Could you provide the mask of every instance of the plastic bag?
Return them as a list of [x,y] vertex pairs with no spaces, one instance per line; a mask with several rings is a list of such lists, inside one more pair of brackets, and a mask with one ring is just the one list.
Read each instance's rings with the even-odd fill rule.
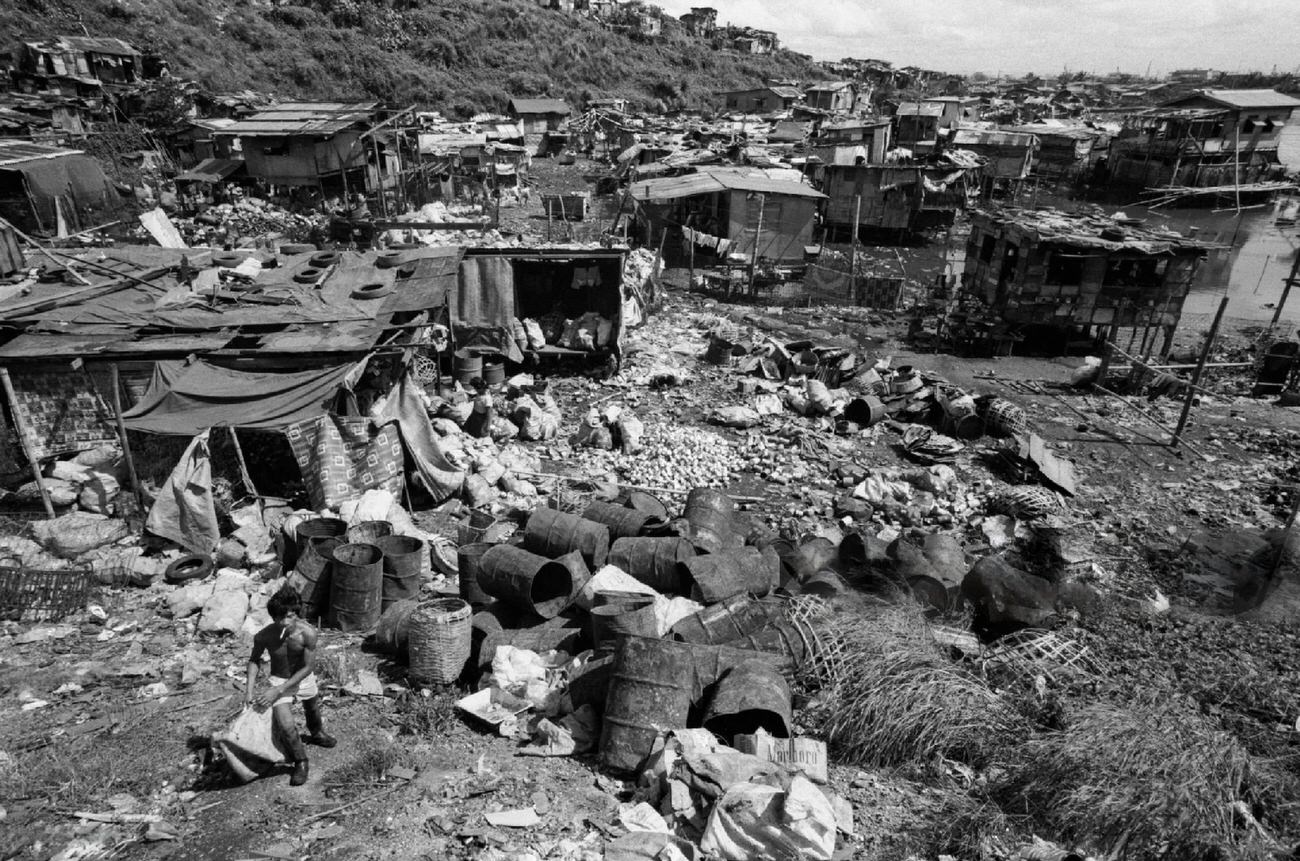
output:
[[274,730],[272,713],[270,709],[260,712],[247,706],[225,731],[214,735],[211,746],[223,755],[232,773],[243,782],[251,781],[287,759]]
[[731,406],[714,409],[709,415],[707,419],[709,423],[742,429],[754,427],[762,422],[762,417],[756,410],[743,406]]
[[729,789],[711,812],[700,847],[704,853],[728,861],[748,861],[755,858],[792,858],[830,860],[834,853],[836,837],[836,819],[833,807],[820,790],[806,778],[796,774],[791,780],[787,789],[756,783],[736,784]]
[[623,453],[631,455],[641,451],[644,432],[644,425],[641,420],[629,411],[623,410],[619,416],[617,422]]

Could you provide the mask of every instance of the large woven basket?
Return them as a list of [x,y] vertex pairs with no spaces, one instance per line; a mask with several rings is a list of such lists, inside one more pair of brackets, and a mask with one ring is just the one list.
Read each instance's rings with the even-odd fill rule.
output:
[[460,677],[471,655],[471,609],[469,604],[458,598],[434,599],[421,604],[411,615],[408,627],[408,643],[409,677],[413,684],[451,684]]
[[60,619],[83,608],[87,600],[92,572],[90,568],[48,569],[24,568],[10,564],[0,567],[0,620],[51,621]]

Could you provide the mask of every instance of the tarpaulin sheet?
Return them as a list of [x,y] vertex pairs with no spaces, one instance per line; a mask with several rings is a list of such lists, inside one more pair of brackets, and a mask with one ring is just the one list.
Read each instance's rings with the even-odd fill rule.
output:
[[344,502],[361,497],[367,490],[384,489],[399,497],[402,490],[404,456],[398,423],[394,421],[378,426],[368,417],[350,417],[329,414],[289,425],[285,433],[301,471],[311,505],[315,509],[336,508]]
[[[120,204],[118,193],[95,160],[89,156],[77,153],[55,158],[45,158],[5,165],[1,170],[21,172],[25,178],[38,214],[44,225],[52,226],[56,220],[55,199],[67,195],[70,199],[71,207],[65,207],[65,213],[73,218],[74,226],[80,229],[81,225],[78,215],[89,210],[102,216],[103,212],[116,210]],[[95,224],[92,220],[87,226]]]
[[379,414],[382,421],[396,421],[406,447],[425,487],[436,502],[440,502],[459,492],[465,479],[465,472],[455,467],[447,458],[429,421],[428,414],[418,396],[415,385],[408,374],[394,387],[381,405]]
[[223,425],[249,429],[281,429],[298,422],[315,420],[328,409],[356,364],[347,363],[310,371],[287,373],[237,371],[198,360],[170,378],[176,363],[160,363],[149,391],[143,401],[122,417],[130,430],[191,436],[207,428]]
[[454,319],[461,324],[473,327],[509,326],[515,315],[514,276],[512,262],[506,258],[489,256],[464,259],[460,265],[460,277],[453,310]]

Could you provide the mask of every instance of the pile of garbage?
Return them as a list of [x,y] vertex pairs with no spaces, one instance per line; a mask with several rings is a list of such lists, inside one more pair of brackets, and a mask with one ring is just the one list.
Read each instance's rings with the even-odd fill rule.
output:
[[235,247],[252,247],[259,237],[275,236],[294,241],[306,241],[314,234],[320,234],[328,227],[328,217],[321,213],[312,211],[296,212],[285,209],[263,199],[250,197],[234,203],[225,203],[212,206],[191,218],[172,217],[173,222],[185,240],[192,246],[208,244],[227,236]]
[[[125,477],[125,468],[120,448],[113,446],[102,446],[82,452],[67,460],[56,460],[47,465],[42,475],[44,489],[55,509],[62,511],[74,508],[87,512],[104,515],[114,514]],[[35,479],[5,494],[16,502],[40,504],[41,494]]]
[[[621,484],[684,492],[696,486],[723,487],[730,485],[745,466],[745,457],[731,442],[710,431],[681,425],[649,424],[635,438],[636,442],[629,448],[629,435],[622,430],[630,425],[628,410],[622,410],[612,426],[605,417],[609,412],[595,416],[606,430],[603,434],[589,416],[584,425],[593,429],[584,435],[580,432],[577,442],[584,447],[575,457],[575,462],[585,474],[595,476],[614,475]],[[621,449],[621,456],[610,449]]]

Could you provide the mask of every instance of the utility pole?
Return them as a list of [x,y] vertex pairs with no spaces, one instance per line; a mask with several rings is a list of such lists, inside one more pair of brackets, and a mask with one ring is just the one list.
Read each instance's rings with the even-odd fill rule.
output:
[[1207,337],[1189,386],[1178,423],[1174,433],[1171,445],[1177,447],[1188,420],[1193,400],[1209,355],[1215,341],[1221,321],[1229,301],[1226,295],[1221,302]]

